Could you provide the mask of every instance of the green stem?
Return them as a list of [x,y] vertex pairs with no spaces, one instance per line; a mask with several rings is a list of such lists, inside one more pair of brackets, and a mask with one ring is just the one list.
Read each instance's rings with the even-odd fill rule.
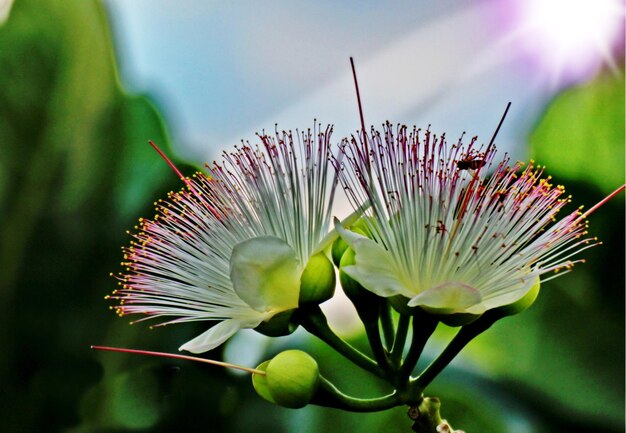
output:
[[435,330],[438,324],[438,320],[431,315],[421,310],[417,310],[413,317],[412,328],[412,339],[409,351],[402,365],[400,372],[400,377],[407,378],[409,377],[416,365],[428,340]]
[[390,356],[390,360],[392,365],[399,366],[401,362],[405,344],[408,333],[409,324],[411,319],[411,317],[407,315],[401,314],[399,318],[395,337],[391,351]]
[[395,332],[394,327],[393,321],[391,313],[391,307],[388,302],[382,302],[380,308],[380,319],[382,327],[384,339],[385,339],[385,345],[388,349],[392,346],[394,339]]
[[321,406],[336,408],[348,411],[357,412],[373,412],[385,410],[403,404],[399,399],[399,395],[395,392],[382,397],[369,399],[357,398],[346,395],[340,391],[328,380],[320,375],[320,386],[311,403]]
[[363,321],[363,322],[370,347],[377,363],[380,367],[386,371],[390,371],[390,365],[387,354],[382,344],[379,326],[378,325],[378,321]]
[[310,333],[314,335],[338,352],[358,366],[382,378],[386,377],[385,372],[370,358],[336,335],[329,326],[326,317],[317,305],[306,309],[300,308],[302,314],[300,320],[301,325]]
[[499,312],[491,310],[484,314],[480,318],[468,325],[462,327],[461,329],[437,358],[415,379],[414,383],[415,391],[421,393],[431,382],[454,358],[472,339],[486,330],[502,316]]

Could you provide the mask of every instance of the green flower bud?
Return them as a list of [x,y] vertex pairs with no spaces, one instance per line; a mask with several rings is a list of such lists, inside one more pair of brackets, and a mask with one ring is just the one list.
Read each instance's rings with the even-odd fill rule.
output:
[[[271,403],[276,404],[276,402],[271,395],[267,382],[267,377],[268,376],[254,373],[252,376],[252,383],[254,388],[258,395],[267,401]],[[267,367],[271,360],[266,360],[255,368],[258,370],[265,372],[267,371]]]
[[294,332],[299,325],[294,319],[294,315],[295,309],[291,309],[279,313],[275,315],[267,321],[263,322],[255,328],[256,331],[264,335],[271,337],[276,337],[288,335]]
[[[331,256],[334,264],[338,267],[340,266],[341,259],[348,248],[348,244],[342,237],[338,237],[333,243],[331,249]],[[351,231],[360,234],[364,236],[369,237],[369,231],[367,227],[367,224],[363,218],[361,218],[348,229]]]
[[348,249],[348,245],[343,238],[339,237],[333,242],[331,249],[331,255],[333,263],[338,267],[340,266],[340,261],[344,253]]
[[335,270],[332,262],[328,259],[324,253],[318,253],[310,258],[302,274],[300,281],[300,286],[299,303],[314,303],[319,304],[331,298],[334,294],[336,282]]
[[[299,350],[288,350],[278,354],[265,365],[261,364],[266,370],[265,383],[257,378],[257,386],[253,375],[253,385],[258,394],[267,400],[288,408],[301,408],[308,404],[313,397],[319,385],[319,371],[317,362],[308,354]],[[265,394],[268,390],[271,401]]]

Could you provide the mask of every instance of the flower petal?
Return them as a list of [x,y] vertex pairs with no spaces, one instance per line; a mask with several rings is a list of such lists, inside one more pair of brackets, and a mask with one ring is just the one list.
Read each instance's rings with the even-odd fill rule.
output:
[[262,236],[245,241],[235,246],[232,253],[230,263],[230,276],[235,291],[240,298],[257,311],[262,312],[273,311],[278,312],[297,307],[300,288],[300,278],[302,271],[302,267],[297,258],[296,253],[285,241],[273,236]]
[[233,335],[243,327],[240,321],[233,319],[227,319],[215,325],[208,330],[184,344],[179,349],[180,351],[184,350],[194,353],[202,353],[210,350],[220,345]]
[[422,292],[410,299],[407,305],[412,307],[416,306],[420,306],[432,312],[443,314],[448,314],[466,312],[474,314],[480,314],[485,311],[485,307],[481,303],[482,297],[479,290],[466,284],[458,282],[450,282],[434,287]]
[[391,255],[381,246],[367,237],[347,230],[336,220],[335,227],[340,235],[355,253],[355,265],[347,266],[341,269],[368,290],[382,297],[389,297],[397,295],[403,295],[409,297],[414,295],[405,285],[398,276],[397,268]]

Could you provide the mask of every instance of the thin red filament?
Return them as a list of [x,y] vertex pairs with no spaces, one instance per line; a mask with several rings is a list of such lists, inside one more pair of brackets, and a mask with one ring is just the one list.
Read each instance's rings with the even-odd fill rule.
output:
[[131,349],[110,347],[108,346],[100,346],[92,345],[91,348],[97,350],[110,351],[143,355],[163,357],[192,361],[200,362],[223,367],[241,370],[249,373],[263,375],[267,374],[264,371],[219,361],[196,357],[191,356],[150,351]]

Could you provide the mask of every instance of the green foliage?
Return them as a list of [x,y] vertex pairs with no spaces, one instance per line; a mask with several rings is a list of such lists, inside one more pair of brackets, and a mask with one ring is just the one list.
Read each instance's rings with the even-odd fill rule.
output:
[[566,91],[559,95],[550,106],[532,134],[530,139],[532,155],[541,164],[545,164],[550,173],[555,173],[570,179],[576,179],[583,175],[599,187],[607,194],[623,183],[625,167],[624,141],[625,97],[624,76],[623,70],[619,77],[608,73],[601,75],[592,82]]
[[[125,241],[124,232],[167,185],[176,185],[177,179],[146,143],[150,138],[168,148],[168,138],[158,113],[145,97],[125,95],[118,84],[108,25],[102,6],[96,1],[23,0],[16,2],[8,22],[0,28],[0,132],[0,273],[1,345],[5,354],[0,361],[0,374],[3,392],[0,410],[4,432],[55,431],[80,423],[78,405],[104,369],[114,419],[118,425],[137,427],[139,412],[132,416],[129,404],[141,406],[145,387],[123,368],[99,363],[88,345],[106,338],[108,326],[114,319],[102,298],[115,283],[107,274],[118,267],[120,245]],[[153,422],[157,419],[144,411],[140,423]]]

